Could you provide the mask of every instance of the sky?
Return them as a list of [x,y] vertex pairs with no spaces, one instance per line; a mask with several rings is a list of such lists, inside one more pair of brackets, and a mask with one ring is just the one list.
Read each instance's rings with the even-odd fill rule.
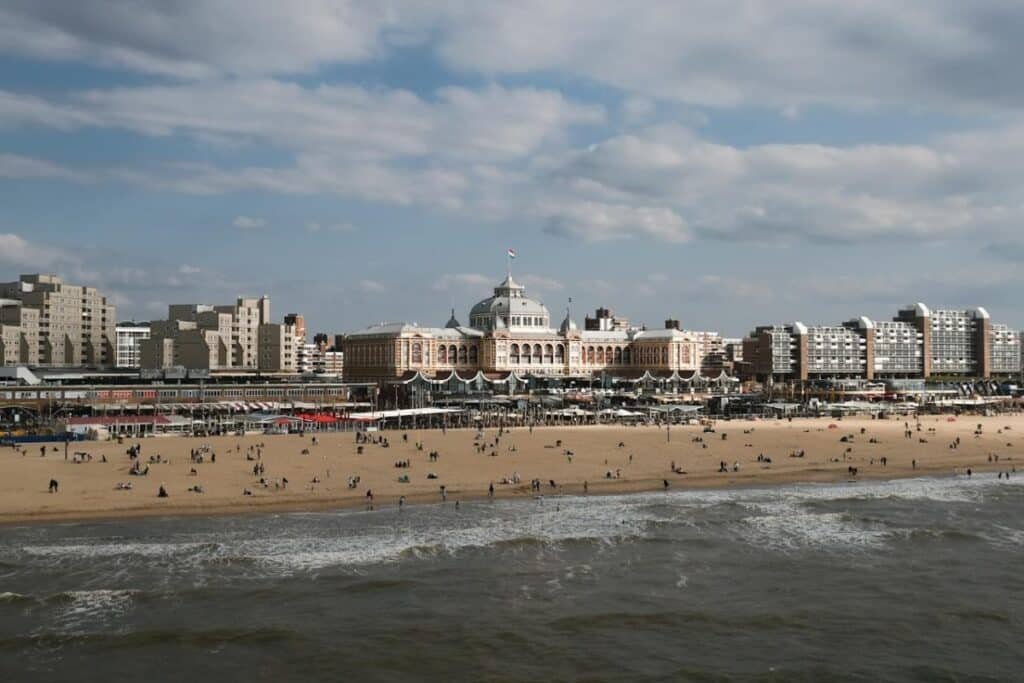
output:
[[1024,328],[1021,298],[1024,201],[1024,4],[1016,0],[795,1],[515,0],[492,2],[205,0],[5,0],[0,5],[0,281],[28,272],[52,272],[107,293],[122,320],[163,319],[168,303],[227,303],[239,296],[270,295],[273,316],[302,312],[311,331],[346,332],[383,320],[443,325],[453,307],[460,319],[504,277],[507,248],[515,249],[514,275],[560,319],[570,298],[575,319],[599,305],[651,327],[675,317],[687,327],[740,336],[760,323],[833,323],[864,315],[886,320],[907,302],[924,301],[933,308],[986,306],[996,321]]

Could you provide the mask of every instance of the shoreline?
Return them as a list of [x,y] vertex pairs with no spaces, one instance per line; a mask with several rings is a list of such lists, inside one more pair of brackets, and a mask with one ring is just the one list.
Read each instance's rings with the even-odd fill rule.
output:
[[[124,519],[206,517],[244,517],[268,514],[296,514],[318,512],[364,511],[369,513],[400,508],[397,500],[374,505],[371,510],[359,496],[343,497],[334,498],[291,500],[269,500],[243,505],[231,504],[168,508],[145,506],[112,510],[71,510],[49,513],[35,513],[0,517],[0,528],[16,526],[113,522]],[[690,491],[770,489],[797,485],[824,486],[837,484],[884,483],[913,479],[950,479],[961,475],[921,469],[910,473],[900,472],[889,475],[874,473],[855,478],[780,478],[770,481],[758,480],[753,478],[716,480],[712,477],[703,477],[697,480],[673,480],[668,492]],[[665,491],[661,480],[612,481],[611,486],[603,480],[590,485],[586,493],[581,484],[561,488],[554,492],[532,493],[528,490],[496,491],[493,500],[500,501],[543,499],[557,499],[565,497],[603,497],[647,494]],[[447,503],[432,493],[406,494],[405,507],[461,503],[479,503],[491,499],[486,489],[473,490],[451,490]],[[975,475],[995,474],[996,471],[974,470]]]
[[[374,491],[374,510],[396,508],[402,495],[406,506],[443,503],[439,485],[447,486],[447,503],[488,501],[488,485],[494,482],[496,500],[651,493],[664,490],[663,479],[670,481],[670,491],[755,488],[955,476],[969,468],[983,477],[1015,469],[1013,434],[1024,433],[1024,416],[924,420],[908,437],[902,420],[803,418],[786,421],[735,421],[715,423],[713,433],[695,425],[673,427],[670,442],[663,427],[596,426],[515,428],[496,439],[497,430],[488,430],[478,442],[475,429],[376,432],[372,436],[390,443],[364,444],[361,453],[352,432],[210,437],[172,437],[142,440],[142,464],[156,454],[162,457],[148,477],[129,477],[128,443],[82,442],[73,448],[92,454],[92,461],[75,465],[53,451],[45,457],[0,449],[0,527],[162,517],[229,516],[367,509],[366,490]],[[190,450],[207,445],[218,456],[215,462],[191,463]],[[268,486],[261,486],[248,456],[259,448]],[[59,494],[46,493],[47,479],[60,478]],[[346,478],[355,475],[362,481],[355,489],[346,486]],[[288,478],[288,484],[278,491],[270,478]],[[132,491],[116,490],[116,482],[132,481]],[[500,483],[514,473],[522,477],[519,484]],[[157,498],[156,487],[166,485],[170,497]],[[186,492],[186,487],[202,483],[203,494]],[[532,478],[542,481],[539,493],[529,489]],[[672,473],[670,461],[688,473]],[[440,458],[432,461],[427,453],[437,450]],[[794,458],[795,452],[806,450],[806,457]],[[394,467],[403,460],[409,468]]]

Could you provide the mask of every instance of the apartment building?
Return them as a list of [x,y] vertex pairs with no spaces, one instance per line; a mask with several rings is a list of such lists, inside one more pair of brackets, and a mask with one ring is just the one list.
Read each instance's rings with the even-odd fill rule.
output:
[[[148,369],[165,369],[169,357],[175,359],[173,364],[192,369],[225,370],[259,370],[259,326],[269,322],[270,310],[268,297],[247,298],[239,297],[234,305],[173,304],[168,307],[168,320],[151,322],[150,338],[140,343],[141,367]],[[170,351],[167,350],[167,339],[171,342]]]
[[[54,275],[30,274],[20,276],[19,281],[0,283],[0,299],[5,300],[2,326],[7,327],[19,327],[20,334],[9,328],[4,333],[4,364],[17,356],[17,364],[36,365],[46,367],[112,367],[115,363],[115,308],[94,288],[68,284]],[[13,343],[19,347],[17,353],[11,350]]]
[[808,326],[798,323],[757,327],[744,342],[743,351],[745,373],[756,379],[782,381],[821,378],[983,378],[1012,375],[1021,372],[1021,336],[1004,324],[993,324],[985,308],[960,310],[946,309],[933,310],[920,303],[900,310],[891,321],[876,321],[863,317],[835,326]]
[[296,325],[292,324],[282,324],[266,323],[259,326],[258,339],[259,368],[260,372],[294,373],[298,372],[298,352],[299,348]]
[[150,337],[150,323],[136,323],[132,322],[118,324],[115,329],[116,336],[115,355],[115,364],[117,368],[126,369],[141,368],[141,343]]
[[12,299],[0,299],[0,366],[13,366],[22,365],[35,366],[39,365],[39,310],[22,306],[20,301]]
[[[223,330],[223,320],[215,315],[207,317],[205,327],[195,320],[178,319],[151,322],[149,338],[140,341],[140,368],[151,370],[164,370],[175,367],[183,367],[188,369],[219,370],[231,368],[230,333]],[[220,327],[209,325],[212,319],[221,323]]]

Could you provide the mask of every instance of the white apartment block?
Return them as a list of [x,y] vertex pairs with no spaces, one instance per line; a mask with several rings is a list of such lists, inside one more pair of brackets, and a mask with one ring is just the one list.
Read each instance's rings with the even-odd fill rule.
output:
[[148,323],[142,324],[127,323],[116,325],[116,367],[124,369],[141,368],[141,343],[150,338],[150,327]]

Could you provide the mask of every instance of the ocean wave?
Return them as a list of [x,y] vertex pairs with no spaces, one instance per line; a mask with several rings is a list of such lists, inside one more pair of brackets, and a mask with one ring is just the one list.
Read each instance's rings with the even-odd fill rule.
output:
[[228,644],[272,644],[299,639],[300,635],[296,631],[286,628],[272,627],[239,628],[225,627],[221,628],[186,630],[151,630],[120,632],[69,633],[58,630],[41,631],[27,635],[0,639],[0,651],[23,651],[35,649],[58,649],[66,646],[83,645],[99,645],[106,650],[121,649],[137,649],[151,645],[165,645],[169,643],[207,649]]
[[147,557],[166,557],[183,553],[193,554],[217,552],[221,547],[221,543],[211,542],[190,542],[140,543],[127,539],[123,542],[83,543],[52,545],[25,545],[20,550],[27,555],[49,557],[68,557],[97,559],[128,555]]
[[[352,570],[369,565],[407,561],[427,562],[484,549],[514,558],[542,559],[591,545],[595,553],[629,542],[699,544],[738,539],[753,546],[786,550],[811,547],[856,549],[877,547],[885,543],[928,538],[929,530],[918,530],[916,535],[894,526],[883,513],[865,509],[862,505],[875,500],[932,501],[944,503],[977,502],[994,492],[1016,492],[1020,483],[980,478],[935,478],[718,490],[676,490],[666,493],[552,497],[541,500],[517,500],[464,504],[458,512],[452,505],[427,505],[372,513],[348,511],[290,514],[234,520],[229,527],[192,527],[184,520],[177,527],[190,529],[161,541],[134,542],[129,538],[72,539],[61,544],[45,534],[39,543],[12,543],[28,567],[62,568],[90,560],[101,560],[108,582],[116,584],[159,569],[157,587],[186,575],[196,582],[225,575],[254,578],[338,568]],[[1024,539],[1020,530],[1007,529],[986,539],[993,544],[1020,544]],[[949,540],[968,540],[950,535]]]
[[33,602],[33,597],[14,592],[0,592],[0,604],[11,604]]

